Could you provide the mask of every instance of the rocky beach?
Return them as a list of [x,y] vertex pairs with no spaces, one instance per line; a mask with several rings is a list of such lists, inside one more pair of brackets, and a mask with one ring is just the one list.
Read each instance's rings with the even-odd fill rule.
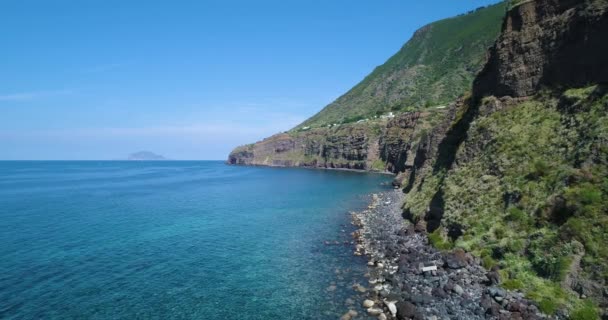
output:
[[[364,255],[368,257],[368,284],[355,284],[352,289],[365,292],[365,298],[358,302],[366,311],[362,318],[375,319],[416,319],[425,320],[458,319],[565,319],[565,315],[547,316],[540,313],[537,305],[523,296],[520,292],[506,290],[500,287],[500,272],[498,268],[487,270],[482,267],[480,259],[462,250],[458,249],[448,253],[437,250],[430,244],[425,230],[403,220],[401,206],[404,196],[400,189],[372,195],[371,202],[366,210],[352,213],[353,223],[359,229],[352,234],[356,241],[355,255]],[[342,320],[357,319],[357,312],[350,311],[342,316]]]

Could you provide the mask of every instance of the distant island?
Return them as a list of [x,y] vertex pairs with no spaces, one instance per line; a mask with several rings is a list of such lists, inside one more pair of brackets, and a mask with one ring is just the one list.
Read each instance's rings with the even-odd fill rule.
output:
[[128,160],[139,161],[160,160],[168,160],[164,156],[156,154],[152,152],[148,151],[141,151],[130,154],[128,157]]

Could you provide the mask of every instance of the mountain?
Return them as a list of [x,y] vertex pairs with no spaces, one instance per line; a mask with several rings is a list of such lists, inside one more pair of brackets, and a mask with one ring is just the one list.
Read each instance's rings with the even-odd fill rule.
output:
[[500,23],[506,11],[506,1],[491,6],[483,7],[466,14],[432,23],[416,31],[413,36],[398,52],[382,65],[378,67],[360,83],[321,111],[295,128],[320,127],[335,123],[348,123],[393,111],[393,112],[417,110],[429,106],[444,105],[452,101],[469,88],[474,77],[484,64],[487,50],[495,40],[500,30]]
[[146,151],[140,151],[131,154],[128,156],[128,160],[151,161],[149,160],[167,160],[166,158],[161,155],[156,154],[152,152]]
[[414,131],[416,135],[423,134],[445,110],[445,105],[470,88],[475,74],[482,68],[487,51],[498,35],[502,18],[506,10],[506,2],[487,7],[483,7],[463,15],[429,24],[417,31],[401,50],[352,89],[320,112],[289,132],[275,135],[257,143],[236,148],[229,156],[228,162],[234,164],[281,166],[294,166],[355,169],[398,172],[403,170],[405,156],[412,148],[412,144],[405,143]]

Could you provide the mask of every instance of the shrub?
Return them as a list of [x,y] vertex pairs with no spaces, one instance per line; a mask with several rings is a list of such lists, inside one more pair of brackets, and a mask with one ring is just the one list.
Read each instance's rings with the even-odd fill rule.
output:
[[589,183],[585,183],[578,186],[568,188],[565,195],[566,198],[569,203],[572,203],[578,207],[578,209],[582,209],[583,206],[588,205],[592,205],[598,203],[602,200],[602,193],[600,189],[596,186]]
[[567,274],[571,263],[571,259],[567,256],[557,256],[553,254],[547,254],[542,258],[538,259],[534,265],[535,269],[537,270],[540,275],[548,279],[558,282],[563,280]]
[[516,290],[523,289],[524,287],[524,285],[522,281],[517,279],[510,279],[505,281],[504,281],[502,285],[505,289],[512,290]]
[[501,239],[505,237],[506,233],[505,229],[501,226],[496,226],[494,229],[494,234],[496,238],[497,239]]
[[504,218],[508,221],[514,222],[525,223],[528,218],[527,214],[523,211],[520,209],[516,207],[510,207],[507,211],[508,215]]
[[484,256],[482,259],[482,264],[484,268],[489,270],[496,265],[498,264],[496,262],[491,256],[487,255],[489,256]]
[[515,253],[520,252],[525,248],[525,244],[523,240],[519,239],[514,239],[516,240],[509,241],[507,245],[507,251]]
[[532,163],[532,168],[530,169],[530,173],[525,177],[529,180],[538,180],[542,177],[544,177],[551,173],[552,169],[550,165],[545,162],[544,160],[538,159]]
[[579,195],[581,203],[588,205],[588,204],[592,204],[597,203],[601,201],[601,191],[596,188],[593,186],[588,185],[582,188],[581,189]]
[[570,317],[570,319],[575,320],[600,320],[599,315],[597,310],[591,301],[585,301],[585,302],[582,306],[578,308],[573,311]]
[[448,240],[445,240],[441,234],[441,229],[438,229],[428,235],[429,240],[432,245],[436,248],[440,250],[449,250],[453,248],[453,243]]
[[556,311],[558,306],[556,302],[552,299],[547,298],[543,299],[539,302],[539,309],[544,313],[549,315],[553,315]]

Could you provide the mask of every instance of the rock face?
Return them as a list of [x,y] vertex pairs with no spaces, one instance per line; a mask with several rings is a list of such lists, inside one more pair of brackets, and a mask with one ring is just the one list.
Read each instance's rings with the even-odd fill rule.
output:
[[605,1],[557,0],[537,0],[526,2],[509,11],[503,23],[502,32],[489,54],[489,60],[474,82],[474,94],[478,97],[489,95],[520,97],[532,95],[544,87],[581,87],[591,83],[608,83],[608,42],[605,37],[608,32],[608,5]]
[[[608,190],[597,182],[608,175],[608,151],[606,138],[608,101],[608,1],[537,0],[524,2],[507,13],[503,26],[503,32],[490,51],[487,65],[475,80],[472,95],[451,105],[445,119],[429,131],[428,146],[421,142],[405,187],[404,216],[413,222],[417,230],[432,232],[432,240],[439,246],[463,245],[480,253],[488,267],[500,264],[502,273],[493,270],[487,273],[488,283],[500,284],[501,280],[514,282],[524,292],[531,292],[530,286],[516,266],[526,263],[531,266],[525,272],[562,288],[569,296],[593,301],[604,317],[608,316],[608,283],[605,278],[608,254],[596,254],[578,249],[583,238],[585,249],[603,241],[608,233],[608,222],[597,218],[591,210],[571,206],[579,200],[568,195],[586,188],[593,189],[598,196],[594,210],[604,218],[608,212],[606,204],[598,199],[608,197]],[[505,305],[503,293],[493,289],[481,302],[488,313],[496,316],[499,311],[490,301]],[[468,269],[462,257],[448,256],[445,260],[447,268]],[[537,187],[541,179],[561,172],[573,172],[547,183],[544,191]],[[560,297],[537,297],[535,303],[553,301],[567,309]],[[552,259],[563,264],[558,275],[548,262]],[[521,304],[506,304],[510,312],[520,312]],[[587,180],[578,178],[580,172],[593,172]],[[518,225],[511,222],[515,215],[524,222]],[[572,232],[571,225],[579,226],[576,232]],[[536,94],[547,88],[546,94]],[[452,293],[459,288],[451,286]]]
[[416,148],[420,142],[426,135],[422,133],[429,128],[431,120],[443,118],[446,112],[440,108],[422,113],[418,112],[402,113],[390,119],[380,119],[363,123],[357,123],[341,125],[329,128],[320,128],[303,131],[278,134],[257,143],[237,148],[229,155],[228,163],[238,165],[287,166],[384,171],[396,173],[402,172],[413,166]]

